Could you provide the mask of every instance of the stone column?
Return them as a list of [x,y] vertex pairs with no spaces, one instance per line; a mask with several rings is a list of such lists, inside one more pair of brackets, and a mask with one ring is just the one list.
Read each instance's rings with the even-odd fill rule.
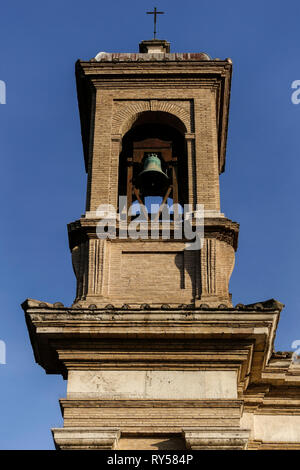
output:
[[186,133],[185,136],[187,148],[187,153],[188,175],[188,202],[191,206],[194,211],[196,207],[196,195],[197,193],[196,188],[195,165],[196,165],[195,158],[195,153],[194,149],[195,143],[195,133]]

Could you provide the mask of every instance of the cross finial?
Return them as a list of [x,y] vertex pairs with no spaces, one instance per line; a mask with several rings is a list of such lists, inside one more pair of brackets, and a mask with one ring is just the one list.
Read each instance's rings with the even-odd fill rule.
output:
[[156,37],[156,27],[157,15],[160,14],[164,14],[164,12],[157,11],[157,9],[158,8],[154,7],[154,11],[150,12],[147,12],[147,14],[153,14],[154,16],[154,40]]

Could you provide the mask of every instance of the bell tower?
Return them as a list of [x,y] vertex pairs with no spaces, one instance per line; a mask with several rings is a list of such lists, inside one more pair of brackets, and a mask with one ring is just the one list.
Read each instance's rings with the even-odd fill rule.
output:
[[[88,177],[87,203],[85,216],[69,226],[70,244],[78,288],[75,305],[88,306],[93,303],[104,308],[108,303],[121,308],[123,304],[139,305],[145,303],[152,307],[159,307],[163,304],[197,306],[204,304],[210,307],[232,306],[228,286],[237,247],[238,225],[225,217],[220,211],[219,175],[224,169],[231,73],[231,60],[214,61],[206,54],[179,54],[166,52],[170,46],[165,40],[142,41],[139,54],[117,54],[99,53],[94,60],[87,62],[79,61],[76,66],[79,105],[82,127],[83,146]],[[186,240],[172,237],[172,226],[169,240],[154,239],[148,235],[148,240],[102,240],[95,238],[98,208],[109,204],[120,213],[119,196],[126,196],[128,221],[133,221],[128,211],[132,204],[142,205],[152,196],[162,204],[169,203],[174,205],[175,213],[188,204],[192,212],[199,205],[204,208],[205,232],[201,250],[193,253],[185,249]],[[161,222],[163,216],[158,212],[156,219]]]
[[[139,53],[98,53],[94,59],[76,62],[76,78],[84,157],[87,176],[86,211],[79,219],[68,225],[69,241],[77,284],[76,295],[72,307],[29,299],[23,305],[36,360],[49,373],[61,374],[68,380],[67,397],[60,400],[65,427],[52,430],[57,449],[238,449],[268,447],[272,429],[276,424],[260,419],[267,407],[274,418],[278,399],[294,430],[290,402],[299,399],[298,371],[289,376],[290,366],[273,352],[273,343],[282,304],[273,300],[247,305],[232,306],[229,282],[234,265],[239,226],[220,211],[219,175],[224,171],[232,66],[231,60],[213,59],[205,53],[171,53],[168,41],[155,39],[140,42]],[[186,206],[190,229],[202,242],[191,249],[192,240],[183,229]],[[199,206],[202,212],[202,232],[197,232]]]

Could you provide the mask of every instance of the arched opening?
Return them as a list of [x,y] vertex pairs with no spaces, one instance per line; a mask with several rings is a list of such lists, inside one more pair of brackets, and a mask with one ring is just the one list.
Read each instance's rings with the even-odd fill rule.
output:
[[185,138],[186,128],[180,119],[170,113],[159,111],[147,111],[140,113],[130,129],[123,137],[119,165],[119,186],[118,190],[119,196],[127,196],[128,206],[143,203],[151,213],[151,205],[156,204],[157,209],[161,203],[166,203],[170,206],[174,203],[182,205],[188,202],[188,175]]

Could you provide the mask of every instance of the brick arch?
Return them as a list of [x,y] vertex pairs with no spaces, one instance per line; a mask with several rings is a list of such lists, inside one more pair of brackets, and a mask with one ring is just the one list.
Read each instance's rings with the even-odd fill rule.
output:
[[159,101],[138,101],[131,104],[125,104],[120,108],[113,118],[112,129],[113,127],[112,133],[124,135],[129,130],[130,130],[134,123],[144,111],[158,111],[167,113],[178,118],[185,129],[185,132],[191,132],[191,122],[189,113],[184,109],[177,105],[171,102]]

